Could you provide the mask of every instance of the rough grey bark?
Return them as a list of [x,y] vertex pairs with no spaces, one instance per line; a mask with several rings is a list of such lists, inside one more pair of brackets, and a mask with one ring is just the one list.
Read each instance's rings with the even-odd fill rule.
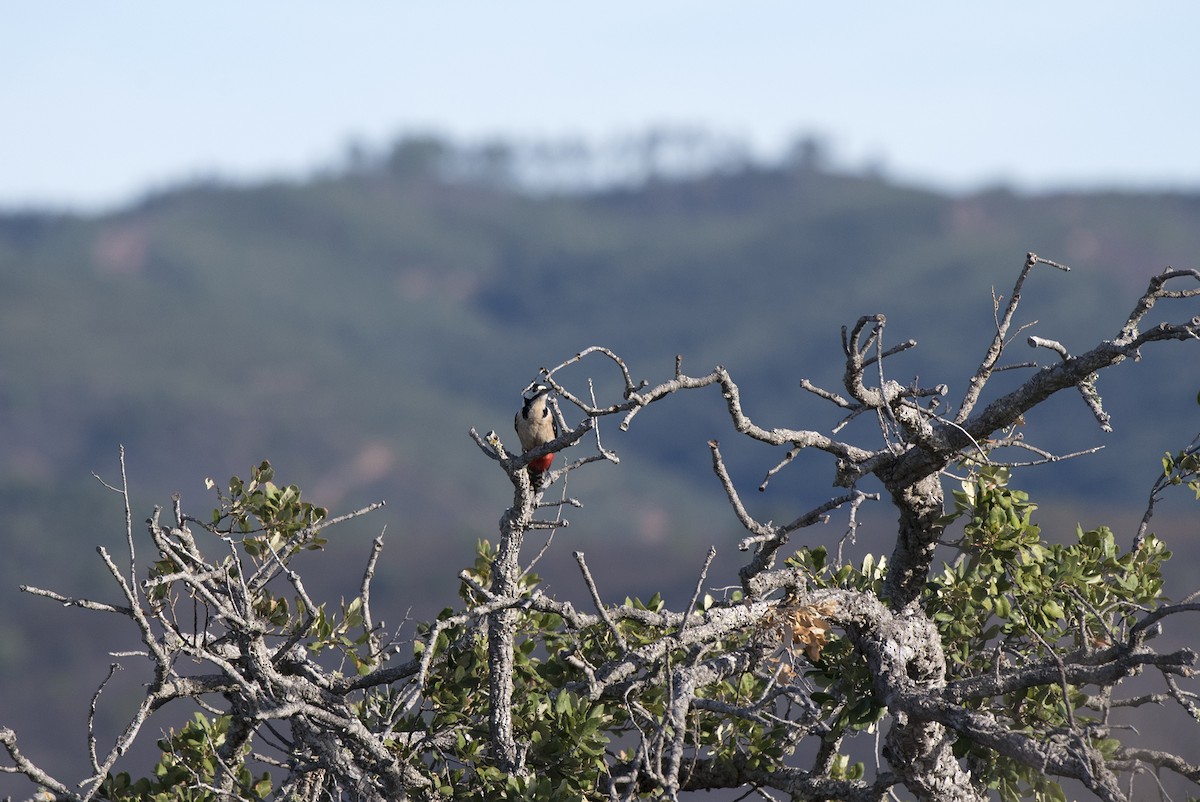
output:
[[[490,724],[496,763],[508,773],[521,772],[523,759],[512,732],[513,653],[518,611],[506,607],[491,613],[488,618],[488,636]],[[519,472],[516,476],[514,505],[506,511],[500,523],[500,541],[493,567],[491,592],[498,598],[515,597],[521,568],[519,557],[524,534],[530,527],[534,505],[527,472]]]

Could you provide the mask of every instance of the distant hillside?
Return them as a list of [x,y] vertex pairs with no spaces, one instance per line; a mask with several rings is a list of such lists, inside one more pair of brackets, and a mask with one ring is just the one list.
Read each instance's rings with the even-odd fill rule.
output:
[[[341,511],[384,498],[386,509],[342,535],[336,551],[357,571],[371,538],[386,526],[390,577],[377,586],[398,623],[409,604],[420,617],[448,602],[476,537],[489,537],[508,497],[503,477],[466,437],[471,426],[508,437],[518,393],[537,371],[595,343],[616,348],[640,379],[670,376],[677,353],[696,375],[724,363],[741,384],[749,413],[766,425],[821,427],[837,421],[836,411],[798,389],[802,376],[836,390],[841,374],[839,328],[865,314],[886,313],[888,345],[913,337],[920,346],[887,366],[895,379],[949,383],[955,400],[990,338],[991,292],[1007,293],[1027,250],[1073,266],[1072,273],[1040,272],[1026,286],[1025,319],[1041,321],[1033,331],[1080,349],[1113,332],[1150,276],[1169,264],[1194,267],[1200,254],[1200,195],[1103,194],[1019,195],[999,190],[955,198],[867,177],[826,172],[806,163],[739,167],[615,188],[568,192],[520,190],[499,169],[454,176],[439,167],[453,146],[407,143],[378,162],[296,184],[183,187],[101,217],[14,215],[0,218],[0,492],[6,511],[0,531],[9,556],[1,565],[0,724],[27,713],[37,687],[62,687],[62,708],[79,711],[101,675],[74,672],[104,657],[82,631],[71,656],[39,657],[35,618],[48,606],[14,592],[19,581],[109,594],[92,546],[123,544],[120,501],[96,486],[90,471],[115,482],[118,445],[125,445],[138,522],[176,490],[197,515],[210,507],[203,477],[227,478],[268,457],[313,500]],[[570,486],[588,505],[572,516],[561,555],[584,547],[607,592],[650,595],[660,582],[692,583],[705,545],[732,552],[739,533],[712,480],[705,440],[723,437],[739,480],[752,488],[782,455],[736,441],[715,398],[698,396],[641,416],[632,434],[603,433],[624,464],[580,475]],[[1167,348],[1113,372],[1100,383],[1116,432],[1103,436],[1067,394],[1028,426],[1029,439],[1066,451],[1105,442],[1102,455],[1029,474],[1024,486],[1053,494],[1070,509],[1110,510],[1141,504],[1162,450],[1181,446],[1199,429],[1197,365],[1173,363]],[[816,459],[754,499],[780,518],[825,499],[833,466]],[[630,548],[648,556],[631,567]],[[662,579],[674,559],[681,573]]]

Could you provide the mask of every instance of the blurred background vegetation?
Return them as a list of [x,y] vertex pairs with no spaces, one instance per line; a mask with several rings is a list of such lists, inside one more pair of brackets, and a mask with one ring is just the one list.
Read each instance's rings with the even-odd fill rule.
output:
[[[512,447],[511,417],[525,383],[588,345],[603,344],[623,355],[637,380],[669,378],[677,353],[694,376],[723,363],[741,386],[747,411],[766,427],[822,428],[837,423],[836,409],[799,389],[801,377],[836,390],[842,371],[839,328],[866,314],[887,314],[886,346],[914,337],[919,347],[887,364],[892,379],[950,384],[950,401],[960,397],[992,334],[992,291],[1006,295],[1027,250],[1070,265],[1072,273],[1037,272],[1026,286],[1022,317],[1038,334],[1080,351],[1114,334],[1151,276],[1169,264],[1193,268],[1200,249],[1200,195],[1115,193],[1017,194],[1002,188],[954,196],[896,183],[875,171],[833,170],[818,140],[801,139],[783,162],[756,164],[734,141],[690,132],[656,131],[600,154],[578,144],[456,143],[433,136],[408,136],[379,151],[348,147],[344,160],[302,180],[256,185],[199,182],[158,192],[127,208],[86,216],[29,211],[0,213],[0,568],[0,723],[18,729],[25,752],[48,768],[84,771],[86,703],[106,673],[109,651],[137,648],[136,632],[19,593],[21,582],[111,600],[116,594],[94,547],[124,551],[122,501],[90,475],[119,484],[118,448],[125,446],[135,526],[178,490],[186,511],[201,517],[213,506],[203,478],[223,480],[269,458],[279,478],[337,514],[382,499],[387,507],[331,534],[332,563],[309,582],[332,600],[356,586],[373,536],[385,532],[373,603],[388,626],[430,617],[454,600],[457,572],[472,561],[476,539],[491,536],[512,489],[466,434],[495,428]],[[740,532],[711,473],[707,439],[717,437],[748,497],[783,453],[737,441],[715,393],[675,399],[638,417],[629,433],[602,432],[623,461],[573,476],[569,491],[585,502],[539,568],[554,594],[584,596],[570,553],[582,549],[607,599],[663,594],[683,604],[710,543],[721,554],[709,581],[732,585]],[[1104,376],[1099,385],[1116,431],[1101,434],[1077,395],[1064,393],[1028,420],[1027,439],[1059,453],[1104,444],[1095,456],[1019,473],[1014,485],[1031,491],[1046,532],[1109,524],[1131,537],[1163,452],[1181,447],[1200,429],[1196,351],[1172,342]],[[751,501],[759,518],[789,519],[829,497],[834,466],[819,456],[804,455]],[[1200,585],[1188,555],[1198,526],[1185,507],[1166,505],[1157,529],[1177,555],[1171,585],[1179,595]],[[121,727],[123,694],[136,697],[138,677],[130,675],[106,690],[102,727]],[[889,515],[868,513],[856,549],[888,549]],[[600,391],[615,386],[611,371],[597,363],[573,370],[577,381],[595,373]],[[800,542],[830,542],[842,533],[838,523],[800,533]],[[1013,359],[1049,359],[1017,343]],[[1162,315],[1194,315],[1164,304]],[[999,376],[1010,387],[1024,373]],[[869,424],[857,433],[873,446]]]

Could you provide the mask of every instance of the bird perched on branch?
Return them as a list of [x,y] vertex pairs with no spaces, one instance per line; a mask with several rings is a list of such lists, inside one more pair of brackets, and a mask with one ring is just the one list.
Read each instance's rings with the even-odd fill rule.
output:
[[[535,381],[523,390],[523,405],[514,418],[514,425],[524,453],[528,452],[554,439],[557,435],[556,425],[547,402],[552,388]],[[532,485],[536,490],[540,487],[553,460],[554,454],[550,453],[531,461],[527,467]]]

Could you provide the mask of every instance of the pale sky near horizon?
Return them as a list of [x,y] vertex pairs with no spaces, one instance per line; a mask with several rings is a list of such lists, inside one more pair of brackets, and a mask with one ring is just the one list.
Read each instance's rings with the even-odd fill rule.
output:
[[1200,44],[1200,3],[1095,1],[968,3],[931,2],[804,3],[795,1],[617,0],[592,5],[536,0],[507,3],[277,0],[153,3],[63,1],[6,4],[0,19],[0,210],[30,206],[95,210],[126,203],[146,191],[203,176],[239,181],[303,174],[337,159],[351,139],[379,147],[409,131],[434,132],[467,142],[493,137],[602,140],[660,125],[695,126],[744,139],[764,156],[777,152],[798,135],[814,133],[830,143],[836,163],[849,167],[873,162],[897,179],[955,191],[1003,182],[1024,190],[1106,187],[1200,191]]

